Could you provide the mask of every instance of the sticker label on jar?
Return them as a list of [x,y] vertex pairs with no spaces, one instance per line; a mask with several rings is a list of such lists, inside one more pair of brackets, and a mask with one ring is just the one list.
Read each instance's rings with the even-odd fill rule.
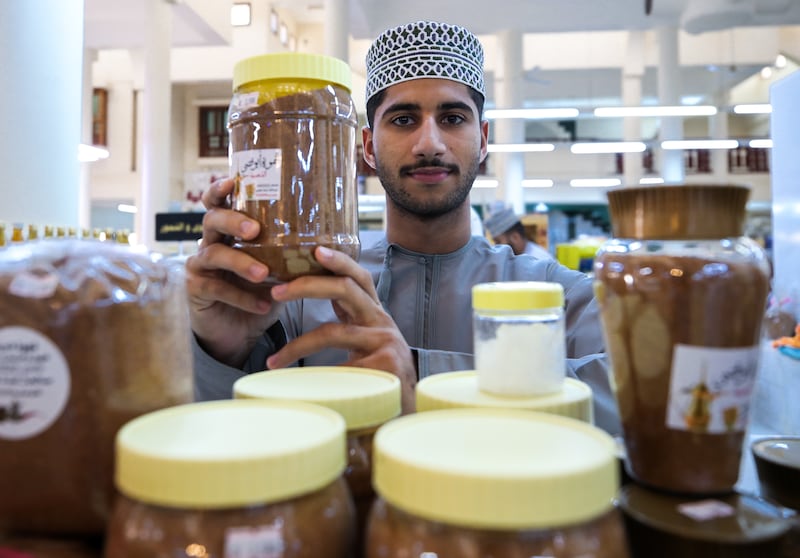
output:
[[760,347],[730,348],[701,347],[678,344],[674,347],[667,414],[667,427],[699,433],[718,434],[744,431],[747,423],[750,401],[755,382]]
[[234,94],[232,101],[233,108],[236,110],[245,110],[252,107],[258,106],[259,94],[258,92],[253,92],[249,93]]
[[226,529],[225,535],[224,558],[281,558],[284,554],[284,543],[280,527],[272,526],[264,526],[260,527],[236,527]]
[[36,330],[24,327],[13,326],[0,328],[0,439],[18,440],[33,437],[50,427],[62,413],[69,397],[71,385],[68,363],[59,348],[49,339]]
[[232,172],[235,182],[235,197],[240,201],[280,201],[281,193],[280,183],[281,179],[281,150],[276,148],[269,149],[262,149],[241,151],[232,153]]

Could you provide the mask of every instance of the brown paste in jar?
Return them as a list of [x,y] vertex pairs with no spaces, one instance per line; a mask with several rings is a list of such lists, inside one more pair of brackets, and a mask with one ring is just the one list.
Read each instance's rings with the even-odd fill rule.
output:
[[[599,284],[597,293],[616,385],[616,394],[624,431],[630,474],[640,482],[679,492],[727,492],[738,480],[743,432],[707,433],[700,428],[675,429],[668,427],[666,418],[669,401],[673,350],[675,344],[724,348],[751,347],[758,344],[769,280],[762,269],[754,265],[685,256],[623,254],[603,252],[595,269]],[[686,416],[688,422],[702,418]]]
[[336,85],[325,88],[280,96],[251,109],[232,115],[230,127],[230,139],[233,152],[263,149],[281,149],[281,166],[279,199],[262,200],[252,199],[251,185],[237,176],[233,199],[233,207],[261,223],[261,231],[256,239],[245,241],[237,238],[232,244],[270,267],[269,281],[287,281],[299,276],[330,273],[316,262],[312,252],[318,245],[340,251],[355,259],[359,257],[358,214],[355,187],[355,130],[357,123],[348,90]]

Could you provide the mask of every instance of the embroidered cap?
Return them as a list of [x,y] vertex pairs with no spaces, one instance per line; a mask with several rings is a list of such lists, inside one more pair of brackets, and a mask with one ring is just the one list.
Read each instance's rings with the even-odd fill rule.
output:
[[466,29],[459,26],[428,21],[420,21],[386,30],[376,39],[367,52],[366,61],[367,74],[366,93],[367,100],[380,91],[392,85],[410,80],[429,77],[448,79],[465,84],[486,96],[483,70],[484,58],[483,48],[476,36]]
[[484,225],[492,238],[495,238],[511,229],[520,219],[511,208],[504,208],[506,209],[499,210],[489,215],[485,221]]

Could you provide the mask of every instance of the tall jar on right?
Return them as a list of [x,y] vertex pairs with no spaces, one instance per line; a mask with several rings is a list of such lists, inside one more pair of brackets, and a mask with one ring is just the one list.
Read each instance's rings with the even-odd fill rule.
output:
[[650,487],[689,494],[709,494],[731,492],[738,478],[745,427],[758,364],[761,325],[768,294],[770,267],[763,249],[743,235],[749,188],[735,185],[690,184],[621,188],[608,193],[613,238],[604,244],[595,258],[595,285],[622,423],[627,454],[626,469],[635,480]]

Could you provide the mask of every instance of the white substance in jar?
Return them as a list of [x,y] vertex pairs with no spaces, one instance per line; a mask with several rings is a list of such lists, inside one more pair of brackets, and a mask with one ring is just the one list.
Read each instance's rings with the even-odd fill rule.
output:
[[483,324],[484,331],[478,331],[475,343],[475,363],[479,389],[498,395],[525,396],[553,393],[561,390],[565,376],[565,336],[563,319],[544,321],[493,322],[494,324]]

